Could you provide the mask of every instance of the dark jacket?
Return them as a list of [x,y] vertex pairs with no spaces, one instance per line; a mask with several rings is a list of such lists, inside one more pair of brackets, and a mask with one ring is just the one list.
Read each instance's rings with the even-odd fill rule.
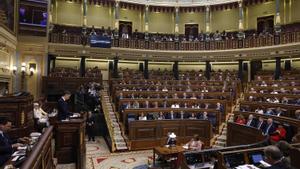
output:
[[263,132],[265,135],[269,135],[273,133],[274,131],[275,133],[276,128],[274,124],[273,123],[269,125],[267,124]]
[[57,104],[58,112],[58,120],[64,120],[68,118],[73,114],[69,112],[68,107],[68,103],[66,101],[65,102],[63,98],[60,98],[58,101],[58,106]]
[[[249,126],[252,127],[256,127],[257,126],[256,122],[257,123],[255,119],[252,119]],[[246,126],[248,124],[249,120],[246,122]]]
[[5,134],[4,135],[3,133],[4,137],[0,134],[0,167],[6,163],[4,162],[6,162],[10,159],[12,152],[13,154],[12,142],[9,137]]
[[273,165],[270,167],[264,168],[267,169],[289,169],[291,168],[287,166],[282,162],[278,162],[280,163],[277,163]]
[[[261,130],[261,131],[265,131],[266,126],[266,122],[264,120],[261,125],[259,124],[262,122],[258,121],[257,120],[256,127],[257,128]],[[258,126],[260,125],[260,127]]]

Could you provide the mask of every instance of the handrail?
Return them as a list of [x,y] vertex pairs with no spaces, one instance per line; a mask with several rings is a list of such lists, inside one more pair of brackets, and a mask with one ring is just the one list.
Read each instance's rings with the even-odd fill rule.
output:
[[112,142],[111,146],[112,146],[111,148],[112,152],[116,151],[115,142],[113,138],[114,132],[114,130],[112,128],[111,121],[109,119],[109,112],[105,104],[104,99],[105,101],[103,94],[101,97],[101,103],[104,114],[105,120],[108,127],[109,134],[111,142]]

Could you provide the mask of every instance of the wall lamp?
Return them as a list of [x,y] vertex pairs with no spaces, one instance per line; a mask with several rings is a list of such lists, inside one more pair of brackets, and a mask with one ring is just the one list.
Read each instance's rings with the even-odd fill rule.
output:
[[[24,62],[22,63],[20,68],[21,72],[20,72],[22,76],[27,76],[25,75],[33,76],[36,70],[36,64],[34,63],[29,63],[29,71],[27,75],[27,64]],[[14,75],[16,75],[18,71],[18,67],[14,65],[12,69]]]

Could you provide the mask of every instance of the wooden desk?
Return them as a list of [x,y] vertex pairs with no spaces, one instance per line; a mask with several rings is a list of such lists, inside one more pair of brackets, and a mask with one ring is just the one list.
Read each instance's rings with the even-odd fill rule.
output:
[[200,139],[206,147],[210,147],[210,141],[213,137],[212,130],[212,126],[209,120],[193,120],[185,119],[183,120],[157,120],[137,121],[133,121],[129,123],[129,132],[128,137],[130,142],[131,150],[147,149],[152,148],[157,146],[161,146],[165,145],[167,138],[167,134],[170,132],[174,132],[177,136],[176,140],[178,144],[184,144],[188,142],[196,134],[198,134]]
[[[185,151],[185,149],[181,146],[175,145],[177,146],[172,147],[168,147],[164,146],[154,147],[153,150],[153,166],[155,166],[155,154],[156,154],[164,160],[167,160],[171,158],[177,158],[177,160],[181,160],[179,158],[179,154]],[[179,163],[176,163],[176,168],[178,167],[177,164]]]
[[30,135],[28,134],[33,131],[34,122],[33,117],[33,98],[32,94],[27,96],[12,96],[0,97],[0,117],[5,117],[12,121],[13,129],[7,134],[11,137],[10,138],[14,139],[26,136]]
[[[241,156],[240,163],[247,164],[252,164],[252,160],[250,158],[251,153],[258,153],[264,156],[264,152],[263,152],[266,147],[258,147],[260,148],[256,148],[244,149],[243,150],[239,149],[230,151],[218,152],[218,169],[227,169],[225,157],[227,156],[236,155]],[[291,151],[290,154],[290,158],[293,159],[299,159],[300,152],[299,151],[295,153],[296,152]],[[296,168],[299,168],[299,162],[297,162],[293,161],[292,166]],[[300,145],[299,143],[295,144],[291,144],[292,147],[295,148]],[[235,165],[234,167],[236,167]]]
[[56,133],[55,142],[55,148],[56,156],[58,160],[58,163],[76,163],[76,169],[84,169],[86,164],[85,163],[86,155],[85,134],[86,118],[82,118],[80,119],[72,119],[66,122],[62,122],[60,121],[56,122],[55,133]]
[[[32,150],[26,158],[20,168],[23,169],[54,169],[53,157],[52,146],[52,136],[53,126],[49,126],[51,127],[48,127],[39,139],[39,140],[34,146]],[[5,164],[7,165],[11,164],[14,165],[15,163],[10,160]]]
[[265,136],[263,136],[261,131],[260,130],[256,128],[250,127],[244,125],[240,125],[235,123],[228,122],[230,123],[227,123],[227,136],[226,145],[229,146],[236,146],[246,144],[253,144],[264,140],[265,138]]
[[[219,132],[219,128],[222,122],[221,115],[222,114],[220,111],[213,109],[203,109],[183,108],[141,108],[139,109],[125,109],[121,114],[120,118],[122,122],[125,127],[125,132],[127,132],[128,128],[128,114],[133,114],[137,117],[142,112],[146,115],[150,113],[156,112],[157,113],[162,112],[165,114],[170,113],[168,112],[172,111],[175,113],[180,113],[181,111],[185,113],[186,114],[195,113],[196,115],[201,114],[204,112],[206,112],[208,113],[208,117],[212,124],[215,128],[215,131],[213,132],[217,133]],[[178,120],[180,119],[176,118],[174,118]],[[190,119],[188,118],[183,118],[186,119]],[[215,121],[215,125],[214,123]]]

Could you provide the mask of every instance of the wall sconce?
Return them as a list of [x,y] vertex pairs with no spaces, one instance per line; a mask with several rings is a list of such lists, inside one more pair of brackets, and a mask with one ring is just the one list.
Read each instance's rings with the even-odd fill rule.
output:
[[21,65],[21,70],[22,76],[25,76],[26,67],[26,63],[24,61]]
[[30,75],[31,77],[34,73],[35,69],[32,67],[31,66],[29,70],[30,71]]
[[13,66],[12,71],[13,69],[13,74],[16,75],[17,71],[17,66]]
[[[29,63],[29,70],[29,74],[27,74],[26,70],[28,70],[26,67],[27,67],[25,62],[24,61],[21,65],[21,70],[20,68],[21,72],[21,74],[24,78],[26,75],[33,76],[34,72],[35,74],[36,68],[36,64],[34,63]],[[14,75],[18,74],[17,73],[18,68],[17,66],[13,66],[12,70]]]

